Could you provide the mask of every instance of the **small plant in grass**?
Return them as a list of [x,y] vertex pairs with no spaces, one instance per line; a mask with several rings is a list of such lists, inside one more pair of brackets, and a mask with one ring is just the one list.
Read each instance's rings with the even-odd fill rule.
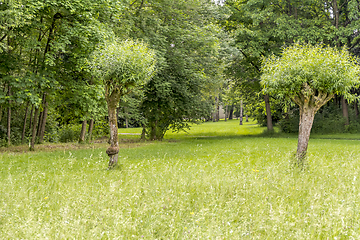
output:
[[301,169],[304,165],[304,159],[306,155],[310,133],[316,112],[336,94],[343,95],[350,100],[354,98],[350,93],[351,89],[360,84],[359,76],[360,72],[360,68],[356,61],[345,48],[340,50],[333,48],[319,45],[313,46],[309,44],[294,44],[294,45],[284,49],[280,57],[273,55],[268,58],[263,60],[261,83],[266,94],[274,94],[282,98],[289,98],[299,106],[300,110],[300,115],[298,145],[296,155],[296,163]]

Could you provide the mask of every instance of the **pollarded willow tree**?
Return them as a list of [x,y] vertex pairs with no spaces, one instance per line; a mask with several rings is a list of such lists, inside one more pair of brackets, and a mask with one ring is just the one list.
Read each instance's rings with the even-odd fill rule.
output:
[[305,44],[295,44],[284,49],[280,57],[273,55],[263,61],[261,81],[264,93],[274,94],[281,97],[289,98],[299,106],[300,114],[298,144],[296,156],[298,166],[303,167],[304,159],[307,150],[310,133],[316,112],[336,94],[345,96],[349,100],[355,98],[350,93],[351,89],[360,84],[359,76],[360,72],[360,68],[356,61],[344,47],[340,50],[326,46]]
[[110,129],[110,143],[111,145],[106,151],[110,159],[109,162],[109,168],[116,166],[118,159],[119,146],[118,139],[118,129],[116,111],[121,97],[129,93],[134,89],[137,88],[145,83],[154,75],[155,71],[156,60],[154,51],[148,48],[146,44],[142,42],[129,40],[119,42],[113,41],[101,45],[98,50],[94,52],[92,62],[92,69],[97,77],[102,80],[105,88],[105,98],[107,103]]

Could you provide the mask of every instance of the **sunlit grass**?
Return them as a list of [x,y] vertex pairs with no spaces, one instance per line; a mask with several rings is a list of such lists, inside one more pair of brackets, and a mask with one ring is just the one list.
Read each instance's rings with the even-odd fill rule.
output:
[[238,126],[236,121],[196,125],[189,133],[179,137],[171,133],[166,138],[177,140],[147,144],[137,148],[124,148],[120,150],[120,167],[111,171],[106,171],[107,157],[103,149],[68,150],[19,154],[3,153],[0,157],[0,239],[199,239],[336,239],[360,239],[360,142],[355,140],[310,139],[309,152],[309,171],[298,172],[289,168],[289,160],[296,149],[297,139],[278,136],[274,138],[251,136],[264,130],[253,125]]

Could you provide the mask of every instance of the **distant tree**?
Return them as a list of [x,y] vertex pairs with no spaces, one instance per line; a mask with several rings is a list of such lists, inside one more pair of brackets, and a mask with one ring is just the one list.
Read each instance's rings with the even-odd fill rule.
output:
[[338,50],[334,48],[317,45],[313,46],[309,44],[305,45],[295,44],[292,46],[284,49],[280,57],[273,55],[263,61],[261,81],[262,86],[265,93],[275,94],[280,97],[289,98],[299,106],[300,110],[300,115],[298,145],[296,156],[298,166],[303,168],[303,166],[315,113],[336,94],[343,95],[350,100],[354,97],[350,94],[350,90],[360,84],[359,76],[360,72],[360,68],[354,59],[345,48]]
[[100,46],[99,49],[94,52],[92,62],[92,68],[96,76],[102,80],[105,88],[105,98],[107,103],[108,109],[110,132],[110,143],[111,145],[106,151],[110,159],[109,162],[109,169],[117,165],[119,148],[118,139],[118,130],[116,110],[118,106],[121,97],[129,93],[134,89],[147,82],[153,75],[155,71],[155,53],[147,47],[147,45],[141,42],[129,40],[126,40],[121,42],[111,41]]

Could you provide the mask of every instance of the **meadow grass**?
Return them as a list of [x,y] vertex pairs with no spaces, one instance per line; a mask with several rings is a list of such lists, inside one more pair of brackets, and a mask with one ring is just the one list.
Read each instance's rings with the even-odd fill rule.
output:
[[296,137],[278,134],[271,138],[260,134],[264,129],[251,122],[241,127],[236,120],[196,125],[187,133],[169,133],[165,136],[168,141],[141,144],[136,148],[121,148],[119,168],[110,171],[106,170],[108,160],[103,148],[27,153],[4,153],[0,155],[0,239],[209,239],[360,239],[360,150],[360,141],[343,139],[311,139],[308,151],[308,171],[300,172],[289,167],[297,142]]

